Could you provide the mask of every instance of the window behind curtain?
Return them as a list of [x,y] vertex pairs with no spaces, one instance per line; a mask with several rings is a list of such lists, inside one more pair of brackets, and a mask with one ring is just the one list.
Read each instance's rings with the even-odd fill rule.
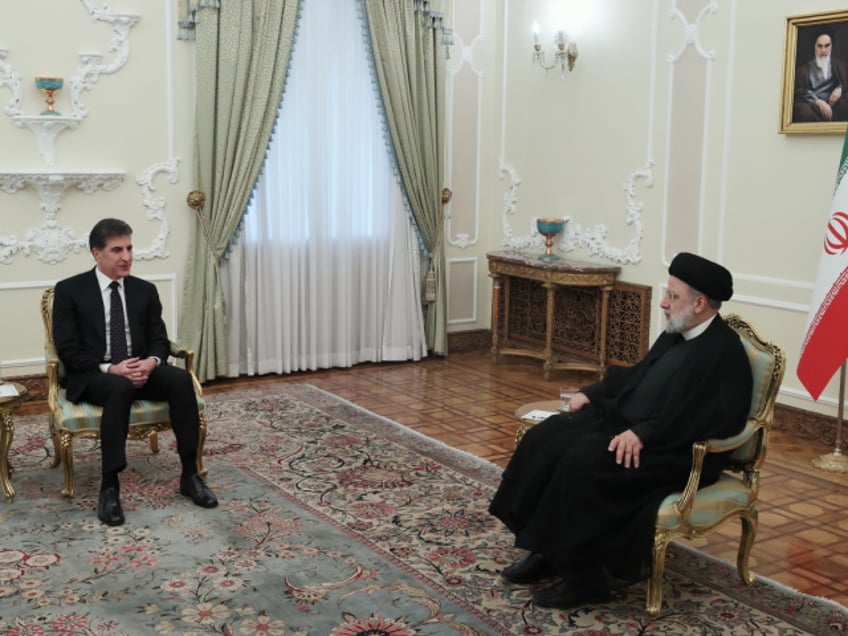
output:
[[377,87],[369,63],[366,34],[356,0],[304,0],[281,108],[266,163],[246,215],[241,247],[226,266],[228,314],[231,318],[229,360],[232,374],[278,372],[345,366],[367,361],[418,359],[426,354],[419,289],[420,267],[417,242],[406,211],[400,186],[393,172],[380,115]]

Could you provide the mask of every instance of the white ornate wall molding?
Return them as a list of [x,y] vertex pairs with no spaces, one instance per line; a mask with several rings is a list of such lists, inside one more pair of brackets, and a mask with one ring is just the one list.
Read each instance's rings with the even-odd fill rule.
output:
[[[584,230],[580,224],[568,219],[563,233],[557,241],[557,247],[560,251],[569,252],[582,247],[590,255],[599,256],[618,263],[627,264],[638,263],[641,259],[640,245],[643,236],[642,215],[644,203],[636,197],[636,186],[640,180],[646,189],[653,186],[653,161],[649,160],[642,168],[635,170],[625,182],[623,188],[625,192],[625,223],[633,228],[632,236],[623,249],[609,245],[606,239],[607,227],[603,223]],[[540,248],[544,246],[544,237],[537,231],[535,218],[529,219],[528,234],[523,236],[515,236],[509,219],[517,211],[518,191],[521,181],[513,167],[500,158],[499,176],[503,179],[505,175],[509,177],[509,185],[504,195],[504,208],[501,221],[503,238],[502,245],[512,249]]]
[[55,141],[58,135],[67,128],[75,128],[80,123],[80,118],[43,115],[45,116],[17,116],[13,118],[17,126],[29,128],[35,134],[40,155],[48,167],[53,167],[55,163]]
[[88,110],[81,101],[80,96],[83,90],[91,90],[101,75],[114,73],[123,68],[127,62],[130,50],[129,41],[129,32],[141,18],[137,15],[113,13],[109,7],[105,5],[101,8],[94,7],[88,0],[81,0],[93,20],[110,24],[114,35],[111,42],[110,50],[114,55],[112,61],[106,64],[102,64],[103,56],[99,54],[86,53],[80,55],[81,64],[77,69],[69,82],[70,86],[71,104],[74,117],[83,118],[87,116]]
[[[454,107],[454,88],[458,74],[465,69],[469,70],[476,83],[476,128],[473,173],[475,177],[473,181],[474,189],[473,209],[462,209],[462,215],[473,215],[471,232],[457,230],[454,223],[455,217],[452,202],[445,204],[446,239],[449,245],[461,249],[466,249],[477,244],[479,240],[480,212],[480,175],[482,127],[483,81],[486,73],[475,65],[474,49],[478,46],[485,46],[485,39],[481,29],[485,12],[485,2],[478,0],[478,13],[479,19],[477,31],[469,36],[471,42],[467,43],[462,38],[462,25],[456,24],[451,36],[451,41],[459,51],[458,62],[449,69],[448,76],[450,80],[447,93],[448,110],[452,115],[447,122],[447,139],[454,140],[453,128],[456,115],[453,111]],[[448,144],[446,159],[446,174],[453,176],[453,146]],[[469,170],[469,166],[463,166],[463,171]]]
[[86,245],[86,239],[78,237],[73,229],[60,226],[57,218],[65,191],[72,186],[87,194],[92,194],[99,190],[110,191],[118,187],[124,179],[124,173],[120,172],[85,173],[35,172],[20,172],[18,173],[0,173],[0,189],[9,194],[13,194],[27,187],[35,188],[38,193],[45,218],[41,226],[27,231],[26,238],[22,240],[13,235],[0,234],[0,264],[11,264],[13,256],[20,252],[27,256],[34,254],[42,261],[52,265],[64,260],[69,252],[77,252]]
[[653,161],[648,161],[645,166],[633,172],[622,187],[626,194],[625,217],[626,224],[633,227],[633,235],[624,248],[611,247],[606,241],[607,227],[602,224],[583,230],[579,224],[568,222],[557,244],[559,249],[568,252],[582,246],[590,255],[600,256],[622,264],[637,264],[641,259],[640,246],[643,235],[642,214],[645,204],[636,198],[636,186],[639,181],[643,182],[644,187],[649,188],[653,186]]
[[165,213],[166,201],[164,197],[155,195],[156,188],[153,184],[155,177],[161,173],[167,174],[169,184],[174,184],[178,183],[178,172],[179,158],[175,158],[156,164],[148,168],[137,180],[137,184],[141,186],[143,203],[147,209],[147,220],[159,222],[160,226],[158,233],[149,247],[144,249],[134,249],[134,258],[142,260],[149,260],[155,258],[167,258],[170,254],[166,248],[170,227],[168,219]]
[[501,220],[502,236],[502,245],[512,249],[524,249],[532,247],[540,247],[544,244],[544,240],[534,227],[535,219],[530,220],[528,228],[529,235],[520,237],[514,237],[509,217],[515,215],[517,209],[518,195],[518,189],[521,183],[521,179],[514,167],[499,156],[499,177],[503,179],[508,176],[509,184],[503,196],[504,206]]
[[126,65],[130,53],[129,32],[141,18],[137,15],[114,13],[108,6],[96,7],[88,0],[80,1],[94,21],[110,24],[114,35],[109,48],[114,55],[109,63],[103,63],[103,55],[96,53],[83,53],[79,54],[80,62],[69,82],[72,114],[67,117],[52,115],[24,116],[22,110],[22,90],[21,75],[8,60],[8,50],[0,48],[0,88],[7,86],[13,95],[4,110],[19,127],[26,127],[35,134],[40,154],[48,167],[55,165],[55,140],[63,130],[76,127],[88,114],[88,110],[81,100],[81,93],[85,90],[91,90],[102,75],[114,74]]
[[9,88],[12,94],[11,98],[4,110],[8,115],[13,117],[22,113],[21,109],[22,99],[21,77],[11,64],[6,61],[8,54],[8,50],[4,49],[0,49],[0,88],[5,87]]
[[666,59],[668,63],[675,64],[682,58],[687,48],[691,46],[697,51],[700,56],[706,60],[715,60],[716,54],[714,50],[706,50],[701,44],[699,38],[699,28],[704,17],[708,14],[715,14],[718,10],[718,5],[716,1],[711,1],[701,9],[695,18],[694,22],[689,22],[684,14],[677,8],[676,3],[669,11],[669,19],[677,19],[683,24],[684,30],[683,38],[680,47],[677,52],[669,54]]

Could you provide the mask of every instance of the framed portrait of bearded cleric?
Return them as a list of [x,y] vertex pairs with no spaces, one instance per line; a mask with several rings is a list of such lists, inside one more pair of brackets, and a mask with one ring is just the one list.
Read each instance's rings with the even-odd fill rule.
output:
[[786,35],[780,127],[780,133],[844,134],[848,125],[848,10],[791,17],[786,18]]

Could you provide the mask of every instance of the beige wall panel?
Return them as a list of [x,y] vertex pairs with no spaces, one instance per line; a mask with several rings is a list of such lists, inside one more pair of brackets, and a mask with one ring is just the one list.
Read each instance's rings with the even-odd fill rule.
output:
[[705,127],[706,83],[706,61],[698,55],[685,55],[674,67],[671,111],[668,129],[668,206],[665,253],[669,258],[681,251],[700,252],[700,234],[699,230],[701,213],[702,177],[704,170],[704,154],[692,150],[702,146]]
[[477,319],[477,259],[473,258],[449,259],[447,263],[448,267],[449,296],[448,301],[448,323],[453,324],[463,324],[476,323]]
[[454,76],[454,98],[452,114],[452,126],[461,134],[463,143],[452,146],[450,183],[453,184],[453,199],[449,205],[448,236],[450,243],[468,244],[478,241],[478,184],[476,179],[479,169],[478,155],[479,147],[479,86],[480,80],[469,66],[463,66]]

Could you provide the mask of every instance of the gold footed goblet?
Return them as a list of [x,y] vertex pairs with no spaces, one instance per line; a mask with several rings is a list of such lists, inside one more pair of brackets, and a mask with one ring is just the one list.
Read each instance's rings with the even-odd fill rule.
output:
[[557,259],[561,257],[553,253],[553,245],[555,236],[562,232],[565,224],[565,219],[543,218],[537,220],[537,229],[540,234],[544,235],[546,239],[545,246],[545,252],[538,257],[541,259]]
[[41,112],[41,115],[60,115],[60,113],[54,110],[54,94],[63,88],[63,79],[51,77],[38,77],[35,79],[36,87],[47,96],[47,110]]

